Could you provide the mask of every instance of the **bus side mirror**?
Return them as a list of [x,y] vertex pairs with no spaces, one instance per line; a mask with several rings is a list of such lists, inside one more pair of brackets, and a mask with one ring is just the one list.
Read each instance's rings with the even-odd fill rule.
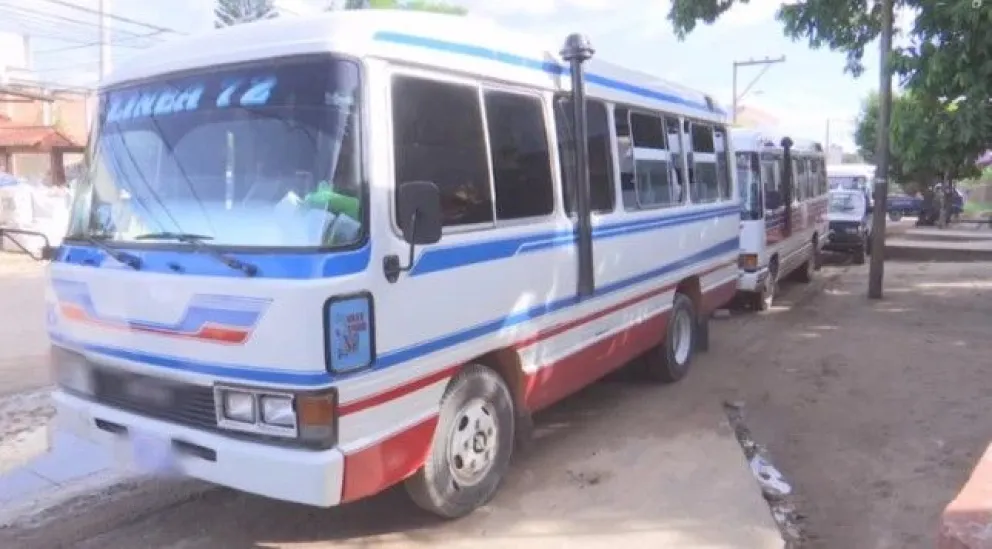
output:
[[414,262],[416,246],[434,244],[441,240],[443,223],[440,193],[436,183],[424,181],[415,181],[399,184],[397,200],[397,220],[405,242],[409,244],[408,260],[406,265],[401,265],[398,255],[387,255],[383,261],[384,274],[389,282],[395,282],[401,273],[412,269]]
[[442,231],[442,217],[439,188],[433,182],[419,181],[401,183],[397,200],[397,216],[403,235],[404,240],[411,245],[421,245],[434,244],[440,240]]
[[[5,239],[11,242],[30,257],[36,261],[49,261],[55,258],[58,249],[51,246],[49,240],[46,235],[40,232],[27,230],[7,228],[0,228],[0,242]],[[39,238],[43,240],[43,244],[38,254],[33,252],[13,235],[19,235],[32,238]]]

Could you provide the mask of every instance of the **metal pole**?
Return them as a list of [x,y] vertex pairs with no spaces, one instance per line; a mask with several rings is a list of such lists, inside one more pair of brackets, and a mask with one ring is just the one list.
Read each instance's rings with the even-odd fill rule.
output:
[[587,37],[577,34],[571,34],[567,38],[561,53],[563,59],[569,62],[572,92],[576,171],[574,195],[575,199],[578,262],[577,294],[581,297],[591,295],[594,289],[594,279],[590,192],[587,141],[587,119],[583,63],[592,58],[594,51]]
[[732,123],[736,125],[739,100],[743,97],[758,80],[764,72],[759,73],[748,85],[739,97],[737,91],[737,69],[742,66],[764,65],[766,69],[770,65],[784,62],[787,58],[783,55],[773,59],[768,57],[759,60],[751,59],[744,61],[733,61],[732,119]]
[[871,253],[869,274],[868,299],[881,299],[883,295],[883,283],[885,250],[886,212],[888,184],[890,123],[892,98],[891,81],[891,49],[893,29],[893,0],[882,0],[882,23],[880,45],[880,61],[881,65],[880,78],[878,128],[876,154],[877,158],[876,173],[874,184],[874,206],[872,224]]
[[732,124],[736,126],[737,120],[738,107],[737,84],[737,73],[738,65],[736,61],[733,64],[732,95],[733,93],[732,110]]

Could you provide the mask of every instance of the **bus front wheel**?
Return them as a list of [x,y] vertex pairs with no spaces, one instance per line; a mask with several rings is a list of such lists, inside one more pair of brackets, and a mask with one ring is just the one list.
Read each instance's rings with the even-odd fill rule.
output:
[[443,518],[452,519],[464,516],[490,501],[495,495],[509,466],[515,438],[515,419],[513,399],[507,385],[494,370],[478,364],[472,364],[466,367],[451,380],[442,399],[438,422],[428,455],[423,466],[404,483],[406,490],[416,505]]

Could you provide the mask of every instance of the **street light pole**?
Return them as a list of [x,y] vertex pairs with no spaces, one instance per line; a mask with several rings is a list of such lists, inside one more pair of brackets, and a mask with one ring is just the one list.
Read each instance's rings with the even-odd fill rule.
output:
[[[766,57],[759,60],[751,59],[744,61],[735,61],[733,62],[732,123],[736,125],[739,100],[746,94],[767,70],[772,64],[783,63],[786,59],[784,55],[777,58],[770,58]],[[763,65],[763,69],[748,85],[739,96],[737,92],[737,72],[739,67],[748,66],[754,66],[756,65]]]
[[868,299],[881,299],[883,295],[883,285],[888,184],[890,126],[892,97],[891,74],[891,49],[893,29],[893,0],[882,0],[882,24],[880,42],[880,78],[878,122],[876,155],[877,161],[874,183],[874,206],[872,223],[871,248],[868,291]]

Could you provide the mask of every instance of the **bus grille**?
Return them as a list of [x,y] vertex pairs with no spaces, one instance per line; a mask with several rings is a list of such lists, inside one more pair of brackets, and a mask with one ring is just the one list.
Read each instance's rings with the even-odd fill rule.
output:
[[214,397],[212,388],[169,381],[159,378],[121,371],[112,371],[104,369],[94,369],[93,374],[95,400],[102,404],[148,417],[191,427],[213,431],[217,431]]

